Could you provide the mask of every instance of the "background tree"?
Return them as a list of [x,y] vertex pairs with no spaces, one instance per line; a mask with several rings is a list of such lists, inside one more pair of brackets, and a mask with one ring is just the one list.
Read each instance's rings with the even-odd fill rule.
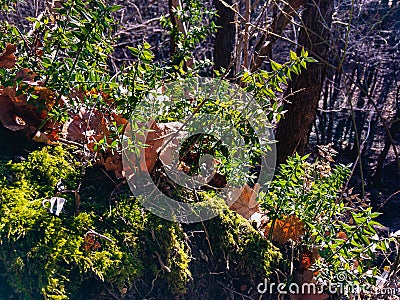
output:
[[298,53],[303,46],[307,50],[321,61],[310,65],[307,70],[303,71],[300,76],[294,78],[289,84],[287,101],[283,107],[287,112],[284,118],[279,122],[276,134],[278,142],[278,163],[284,163],[287,157],[292,155],[296,152],[303,154],[308,141],[309,135],[316,116],[317,106],[320,99],[321,92],[327,68],[325,63],[329,58],[329,50],[330,30],[334,5],[332,1],[319,1],[309,0],[305,2],[302,19],[303,27],[301,28],[298,42],[299,46]]
[[233,58],[236,41],[237,33],[236,27],[235,20],[237,20],[237,15],[233,9],[236,5],[237,0],[229,0],[225,1],[226,4],[232,6],[232,8],[227,7],[224,3],[219,0],[214,0],[214,4],[216,8],[218,16],[216,23],[217,26],[219,26],[218,30],[215,35],[214,58],[214,68],[217,70],[226,69],[230,68],[229,74],[232,78],[235,69],[231,62]]

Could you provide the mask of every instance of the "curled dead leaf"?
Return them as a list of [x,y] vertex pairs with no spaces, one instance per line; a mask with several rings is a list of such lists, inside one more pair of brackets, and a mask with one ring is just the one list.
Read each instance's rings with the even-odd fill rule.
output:
[[149,120],[145,125],[138,123],[138,127],[144,131],[147,131],[145,136],[142,134],[138,134],[131,128],[137,124],[134,124],[128,123],[125,130],[125,136],[135,141],[135,145],[140,143],[148,146],[145,148],[141,147],[138,155],[133,151],[129,151],[125,152],[126,158],[129,164],[125,164],[123,172],[124,176],[129,176],[135,173],[140,172],[150,172],[154,167],[158,158],[158,154],[163,144],[164,136],[164,132],[154,120]]
[[122,168],[123,170],[122,163],[122,159],[120,154],[114,154],[116,155],[109,156],[104,160],[103,158],[103,164],[106,170],[109,171],[113,171],[115,174],[117,178],[122,178]]
[[161,146],[160,159],[164,165],[167,165],[177,169],[180,167],[178,164],[174,165],[174,162],[178,162],[179,149],[179,145],[182,140],[186,137],[188,133],[181,128],[185,125],[180,122],[172,122],[168,123],[162,123],[158,124],[159,129],[160,127],[160,132],[164,135]]
[[292,300],[324,300],[330,297],[329,295],[322,292],[321,288],[314,278],[314,276],[318,273],[309,269],[311,266],[319,256],[318,250],[315,247],[310,250],[303,246],[300,256],[301,261],[300,266],[300,270],[297,269],[294,273],[294,279],[297,284],[298,288],[297,294],[292,294],[291,297]]
[[348,239],[347,234],[345,232],[341,231],[339,232],[338,232],[336,237],[338,238],[336,239],[341,239],[345,241],[349,240]]
[[0,90],[0,95],[4,95],[9,97],[12,101],[14,105],[18,107],[25,106],[27,105],[27,99],[26,95],[22,94],[18,96],[16,96],[16,91],[15,87],[11,87],[9,86],[7,87],[1,87]]
[[50,111],[53,107],[56,101],[56,95],[54,91],[45,87],[39,86],[35,86],[34,89],[34,94],[39,97],[38,98],[36,102],[38,106],[42,106],[41,112],[42,111]]
[[310,249],[304,246],[303,247],[300,253],[299,264],[296,268],[299,273],[302,274],[311,267],[320,256],[319,255],[318,249],[314,247],[310,250]]
[[10,130],[14,131],[18,131],[23,129],[26,128],[26,123],[21,117],[16,115],[15,108],[13,103],[10,97],[4,95],[0,95],[0,121],[4,127]]
[[5,50],[3,52],[0,56],[0,68],[5,68],[10,69],[14,67],[15,67],[16,62],[16,58],[14,54],[16,50],[17,46],[9,43],[7,43],[6,46]]

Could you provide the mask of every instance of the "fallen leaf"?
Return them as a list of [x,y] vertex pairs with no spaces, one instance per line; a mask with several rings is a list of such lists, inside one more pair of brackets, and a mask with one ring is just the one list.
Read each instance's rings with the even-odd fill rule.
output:
[[145,143],[147,146],[145,149],[141,148],[140,163],[140,171],[146,171],[146,170],[150,172],[154,167],[158,157],[158,153],[162,146],[164,138],[163,139],[164,132],[157,124],[154,120],[150,120],[148,124],[151,131],[147,135]]
[[27,105],[27,103],[26,99],[27,99],[26,95],[22,94],[18,96],[16,96],[16,92],[15,87],[7,86],[9,87],[2,87],[1,85],[0,90],[0,95],[4,95],[9,97],[12,101],[14,105],[18,107]]
[[34,94],[39,97],[38,98],[35,102],[36,102],[36,105],[40,108],[42,108],[41,111],[45,110],[46,111],[50,111],[53,107],[56,101],[56,95],[54,91],[42,86],[35,86],[34,89]]
[[311,267],[312,263],[312,253],[311,251],[307,249],[303,249],[300,256],[300,268],[303,273],[306,269],[307,269]]
[[113,171],[118,179],[123,177],[122,172],[123,168],[122,163],[122,159],[120,154],[116,154],[111,156],[106,157],[105,161],[103,158],[103,164],[106,170],[109,171]]
[[14,131],[18,131],[23,129],[26,128],[26,122],[20,117],[15,114],[15,108],[12,101],[9,97],[4,95],[0,95],[0,121],[4,127],[10,130]]
[[[295,215],[291,215],[282,220],[279,219],[275,220],[275,222],[272,234],[272,240],[273,240],[282,245],[286,243],[287,241],[291,240],[296,242],[300,242],[301,238],[305,234],[304,225],[302,221]],[[267,224],[264,230],[264,235],[269,236],[272,224],[272,221]]]
[[210,186],[218,188],[222,188],[226,187],[227,183],[227,181],[226,176],[223,175],[217,172],[216,171],[214,175],[212,178],[208,183]]
[[41,131],[37,131],[35,135],[34,135],[32,139],[34,142],[41,143],[48,143],[49,139],[46,134],[42,133]]
[[[111,137],[112,132],[110,128],[115,123],[117,127],[127,125],[127,120],[120,116],[114,113],[108,114],[103,113],[97,110],[87,110],[82,107],[79,113],[71,116],[71,119],[64,123],[61,134],[65,139],[75,142],[81,143],[87,147],[87,149],[93,152],[99,152],[99,164],[104,166],[107,171],[113,171],[118,179],[123,177],[122,172],[123,171],[121,155],[108,149],[100,152],[100,148],[96,150],[95,145],[104,138],[109,145],[115,138]],[[77,92],[76,97],[81,96]]]
[[185,125],[180,122],[172,122],[168,123],[162,123],[158,124],[159,129],[163,134],[162,143],[160,147],[160,159],[164,165],[169,166],[172,168],[177,169],[179,168],[179,146],[182,140],[187,136],[188,132],[181,128]]
[[36,56],[38,57],[42,57],[44,53],[43,48],[43,43],[38,39],[36,39],[34,46],[34,51]]
[[349,240],[348,239],[347,234],[345,232],[341,231],[339,232],[338,232],[336,237],[338,238],[336,239],[341,239],[345,241]]
[[256,200],[260,187],[261,186],[257,183],[252,190],[247,184],[241,189],[233,188],[228,189],[227,201],[230,201],[230,205],[228,204],[230,209],[236,212],[245,218],[250,219],[253,214],[260,211],[259,204]]
[[87,233],[84,238],[84,243],[83,248],[84,246],[85,251],[95,250],[101,247],[100,243],[97,241],[96,236],[92,233]]
[[[311,250],[304,246],[303,247],[300,253],[300,263],[298,267],[296,268],[299,273],[302,274],[310,268],[312,264],[314,264],[316,260],[320,257],[319,254],[318,249],[314,247]],[[319,272],[314,272],[315,275]]]
[[102,139],[105,135],[109,134],[107,127],[107,122],[103,113],[97,110],[89,111],[82,107],[78,114],[72,116],[70,120],[63,125],[62,134],[68,140],[76,142],[80,142],[86,144],[90,141],[98,141]]
[[[39,96],[29,104],[27,102],[27,94],[22,93],[17,96],[18,92],[15,87],[11,86],[6,87],[0,86],[0,95],[7,96],[11,99],[14,107],[14,114],[18,116],[16,119],[17,124],[24,123],[37,129],[40,125],[42,131],[53,129],[59,125],[51,121],[43,122],[47,117],[48,111],[50,111],[54,105],[56,100],[55,92],[47,88],[37,85],[33,89],[33,95]],[[25,80],[33,80],[36,76],[36,74],[28,69],[22,69],[16,76],[16,78],[22,77]]]
[[[165,131],[159,127],[159,126],[155,121],[151,119],[144,125],[141,123],[134,124],[128,123],[125,129],[125,136],[133,141],[135,145],[148,145],[145,147],[139,147],[139,155],[133,151],[125,151],[126,158],[129,164],[124,164],[124,168],[123,173],[126,178],[136,173],[141,172],[148,172],[152,171],[158,158],[159,152],[163,145]],[[138,134],[131,128],[137,125],[140,130],[146,133]],[[168,154],[164,156],[168,164],[170,158]]]
[[0,56],[0,68],[5,68],[10,69],[14,67],[15,67],[16,62],[16,58],[14,54],[16,50],[16,45],[12,45],[14,44],[7,43],[4,51]]
[[43,82],[39,81],[36,81],[38,74],[31,70],[27,68],[24,68],[19,71],[18,72],[15,77],[15,80],[22,79],[23,82],[33,86],[42,85],[43,85]]

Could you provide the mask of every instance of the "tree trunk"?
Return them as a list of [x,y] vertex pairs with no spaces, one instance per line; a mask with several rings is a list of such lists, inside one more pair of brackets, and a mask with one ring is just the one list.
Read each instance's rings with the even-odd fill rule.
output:
[[[230,8],[225,6],[220,0],[214,0],[214,4],[217,10],[218,16],[219,16],[216,22],[216,25],[219,26],[216,36],[214,52],[214,67],[216,70],[227,69],[231,67],[229,74],[229,78],[234,76],[234,70],[233,66],[230,66],[233,54],[234,54],[236,38],[236,31],[235,18],[236,18],[234,10]],[[226,4],[233,6],[236,2],[236,0],[225,0]]]
[[[177,18],[176,17],[173,11],[179,6],[179,1],[177,0],[169,0],[169,6],[168,4],[169,10],[170,18],[172,25],[177,27],[179,31],[183,32],[183,25],[181,21]],[[170,56],[173,57],[175,53],[176,49],[176,42],[175,40],[176,38],[174,34],[171,34],[170,45]]]
[[[326,72],[326,65],[322,62],[317,63],[310,63],[300,76],[293,79],[289,84],[287,94],[296,92],[288,98],[289,103],[284,104],[284,110],[288,110],[285,116],[280,122],[277,129],[276,138],[278,142],[277,148],[278,152],[277,157],[278,163],[282,163],[286,161],[287,157],[293,155],[296,151],[300,154],[304,153],[312,126],[316,116],[316,112]],[[302,17],[304,28],[301,29],[298,43],[310,52],[310,55],[320,60],[329,60],[329,38],[334,2],[330,0],[307,0],[305,3],[305,10]]]

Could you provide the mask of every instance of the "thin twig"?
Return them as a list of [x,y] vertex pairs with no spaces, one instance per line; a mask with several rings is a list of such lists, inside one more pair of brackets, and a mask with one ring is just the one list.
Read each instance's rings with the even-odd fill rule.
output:
[[112,243],[114,243],[110,238],[101,234],[97,232],[92,229],[88,229],[90,230],[86,233],[87,234],[85,235],[92,234],[102,239],[104,239]]

